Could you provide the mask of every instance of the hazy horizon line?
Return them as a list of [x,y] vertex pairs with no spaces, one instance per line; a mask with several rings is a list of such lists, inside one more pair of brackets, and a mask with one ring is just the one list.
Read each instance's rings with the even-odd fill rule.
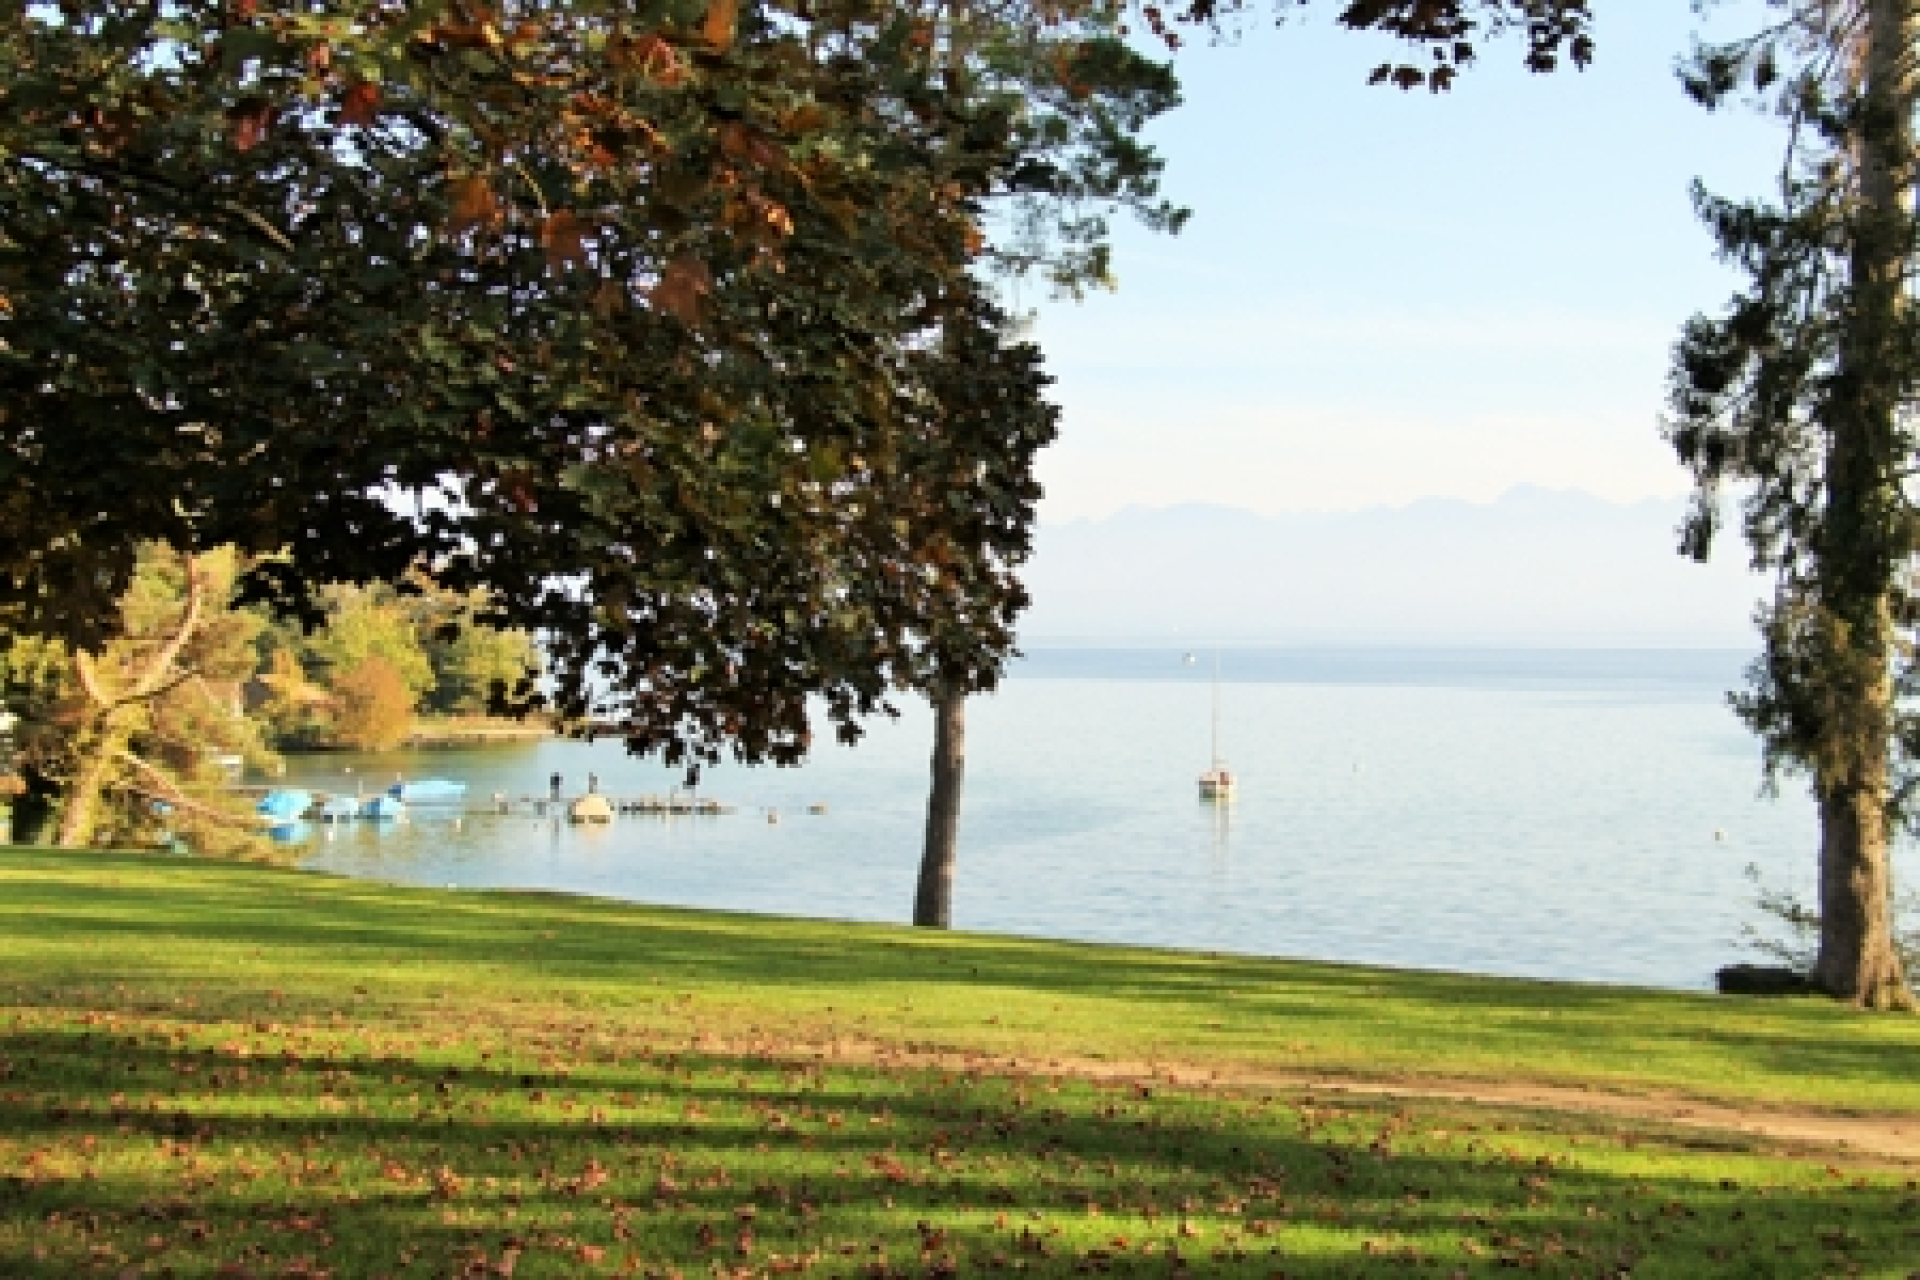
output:
[[1526,633],[1468,632],[1411,637],[1384,636],[1375,632],[1335,633],[1246,633],[1216,636],[1176,633],[1057,633],[1015,638],[1019,650],[1056,649],[1167,649],[1200,653],[1220,649],[1275,649],[1456,650],[1481,652],[1516,651],[1758,651],[1757,632],[1744,637],[1715,633],[1563,633],[1542,631]]
[[1617,498],[1572,486],[1559,486],[1530,482],[1512,484],[1490,499],[1448,494],[1431,494],[1404,500],[1385,499],[1368,505],[1336,507],[1294,507],[1266,509],[1202,498],[1157,503],[1127,502],[1100,515],[1079,515],[1048,519],[1042,500],[1039,524],[1048,528],[1077,523],[1099,523],[1130,514],[1155,514],[1190,509],[1230,512],[1268,519],[1302,516],[1338,517],[1405,510],[1428,503],[1488,508],[1525,496],[1570,497],[1621,508],[1655,504],[1681,504],[1691,496],[1684,490],[1664,495],[1646,495],[1634,498]]

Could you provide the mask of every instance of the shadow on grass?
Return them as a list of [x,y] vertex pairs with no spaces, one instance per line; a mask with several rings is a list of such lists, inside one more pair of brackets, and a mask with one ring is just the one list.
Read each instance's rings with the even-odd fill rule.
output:
[[[1920,1111],[1911,1068],[1920,1026],[1910,1020],[1865,1021],[1818,1001],[1750,1002],[1601,987],[1049,942],[642,907],[558,894],[450,893],[380,886],[278,868],[230,867],[141,855],[76,855],[11,851],[0,865],[28,872],[9,883],[8,930],[18,946],[33,946],[62,981],[148,982],[158,967],[183,982],[213,974],[235,992],[247,948],[270,953],[268,968],[297,969],[312,979],[288,990],[288,1009],[315,1015],[333,1007],[357,1015],[346,990],[325,990],[324,975],[369,972],[397,999],[480,974],[509,988],[632,1005],[685,985],[722,998],[731,987],[776,997],[800,1014],[834,1005],[873,1012],[895,996],[961,1008],[999,1003],[1045,1017],[1049,1002],[1069,1002],[1085,1028],[1062,1016],[1048,1034],[1060,1053],[1095,1039],[1118,1039],[1111,1010],[1124,1010],[1155,1055],[1276,1057],[1273,1044],[1302,1036],[1328,1045],[1343,1070],[1417,1071],[1440,1045],[1454,1062],[1496,1074],[1518,1067],[1538,1078],[1645,1080],[1655,1086],[1760,1080],[1783,1094],[1840,1079],[1887,1104]],[[936,1040],[958,1023],[916,1018],[923,1036]]]
[[1225,1097],[962,1072],[850,1069],[635,1043],[620,1057],[542,1073],[517,1062],[481,1063],[486,1033],[428,1051],[359,1056],[301,1048],[309,1028],[254,1033],[245,1044],[178,1043],[179,1028],[122,1011],[114,1032],[17,1031],[0,1040],[0,1138],[10,1158],[0,1180],[0,1275],[52,1277],[139,1265],[178,1274],[501,1275],[573,1275],[609,1271],[921,1276],[1021,1268],[1030,1274],[1380,1275],[1501,1273],[1788,1276],[1892,1268],[1920,1250],[1912,1183],[1695,1147],[1563,1121],[1543,1132],[1488,1111],[1285,1098]]

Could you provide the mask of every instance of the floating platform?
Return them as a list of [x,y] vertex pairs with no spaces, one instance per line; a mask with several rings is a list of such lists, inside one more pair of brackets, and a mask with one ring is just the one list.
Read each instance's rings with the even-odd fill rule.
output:
[[320,820],[334,822],[353,820],[360,815],[360,804],[356,799],[342,795],[329,797],[320,801],[315,810],[316,814]]
[[614,811],[613,806],[606,797],[591,793],[573,801],[569,807],[567,815],[570,822],[577,823],[607,823],[611,821]]
[[[572,817],[583,802],[606,816],[574,819],[598,822],[621,816],[718,816],[738,813],[738,806],[717,799],[677,793],[618,796],[595,792],[557,799],[545,794],[510,795],[499,791],[482,800],[468,799],[466,784],[424,779],[416,783],[397,783],[372,796],[253,786],[233,787],[231,792],[257,798],[256,810],[265,825],[290,823],[305,819],[329,822],[396,818],[400,816],[446,818],[497,816]],[[827,804],[816,802],[805,806],[808,813],[825,814]],[[426,788],[415,802],[394,795],[403,789],[411,799],[415,788]]]

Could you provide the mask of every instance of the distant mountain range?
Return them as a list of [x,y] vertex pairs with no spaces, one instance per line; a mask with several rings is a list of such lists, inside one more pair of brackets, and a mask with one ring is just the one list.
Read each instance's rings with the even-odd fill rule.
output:
[[1199,504],[1126,509],[1108,518],[1040,526],[1027,580],[1035,601],[1020,630],[1024,645],[1125,641],[1621,646],[1754,646],[1751,612],[1766,584],[1748,572],[1737,530],[1726,535],[1708,566],[1685,561],[1674,552],[1683,499],[1615,503],[1579,491],[1518,487],[1490,503],[1435,499],[1353,512],[1262,515],[1248,510]]

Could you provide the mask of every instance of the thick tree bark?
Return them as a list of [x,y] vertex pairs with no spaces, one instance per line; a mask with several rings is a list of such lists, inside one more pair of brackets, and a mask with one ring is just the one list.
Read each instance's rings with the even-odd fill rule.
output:
[[1877,1009],[1914,1007],[1893,938],[1889,833],[1890,743],[1894,729],[1892,578],[1902,549],[1890,541],[1888,514],[1901,510],[1898,410],[1894,340],[1904,301],[1907,184],[1913,139],[1909,59],[1916,27],[1910,0],[1869,0],[1853,67],[1868,108],[1855,153],[1860,203],[1852,237],[1849,277],[1853,300],[1839,354],[1839,373],[1829,424],[1826,501],[1817,546],[1817,587],[1832,654],[1824,679],[1832,695],[1813,769],[1821,823],[1820,876],[1821,934],[1812,979],[1826,993]]
[[1820,943],[1812,978],[1819,990],[1874,1008],[1914,1008],[1891,932],[1891,882],[1884,794],[1865,789],[1821,797]]
[[99,803],[116,761],[116,745],[110,723],[103,722],[84,736],[82,744],[76,748],[80,766],[65,789],[55,843],[60,848],[70,849],[86,847],[93,840]]
[[965,693],[943,690],[934,696],[935,738],[930,767],[931,777],[925,838],[912,922],[917,926],[945,928],[951,925],[952,887],[956,857],[964,763],[964,731]]

